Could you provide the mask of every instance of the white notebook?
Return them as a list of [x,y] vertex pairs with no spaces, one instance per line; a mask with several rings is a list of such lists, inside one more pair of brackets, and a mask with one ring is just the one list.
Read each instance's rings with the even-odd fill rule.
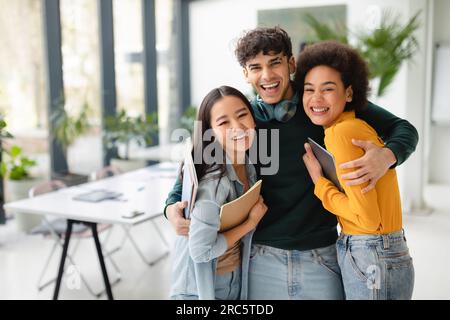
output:
[[184,210],[184,214],[185,220],[189,218],[192,211],[195,200],[198,187],[198,181],[193,160],[191,152],[192,148],[192,143],[188,142],[187,145],[183,169],[182,194],[182,201],[187,201],[187,205]]

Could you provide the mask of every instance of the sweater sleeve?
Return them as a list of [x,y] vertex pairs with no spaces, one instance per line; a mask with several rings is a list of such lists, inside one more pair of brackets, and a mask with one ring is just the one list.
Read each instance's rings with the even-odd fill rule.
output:
[[366,187],[369,182],[356,186],[347,186],[340,176],[345,173],[353,171],[355,169],[340,169],[339,165],[345,162],[356,159],[363,155],[364,151],[360,148],[355,146],[351,143],[352,138],[370,140],[379,145],[381,144],[375,134],[363,126],[355,126],[355,122],[351,122],[349,125],[339,124],[333,128],[331,132],[327,132],[326,139],[327,148],[335,157],[337,174],[345,193],[339,191],[333,183],[323,177],[318,180],[315,186],[314,193],[322,202],[325,208],[336,215],[355,224],[371,233],[375,232],[379,229],[381,222],[381,215],[378,205],[376,188],[364,194],[361,192],[362,188]]
[[393,167],[400,165],[415,151],[419,138],[416,128],[409,122],[396,116],[384,109],[370,102],[365,110],[357,112],[357,117],[365,121],[376,130],[378,134],[385,142],[385,147],[389,148],[395,155],[397,162]]
[[167,207],[170,205],[179,201],[181,201],[182,195],[182,182],[180,178],[181,177],[178,177],[171,191],[169,192],[168,197],[165,202],[164,212],[163,210],[163,212],[165,217],[167,218],[166,211]]

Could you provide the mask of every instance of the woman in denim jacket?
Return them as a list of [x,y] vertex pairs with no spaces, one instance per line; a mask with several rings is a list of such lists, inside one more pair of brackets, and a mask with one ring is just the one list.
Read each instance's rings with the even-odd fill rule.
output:
[[[220,234],[220,206],[237,198],[247,191],[256,181],[256,172],[245,153],[252,144],[255,132],[255,123],[252,109],[248,100],[240,91],[228,86],[223,86],[212,90],[204,99],[199,109],[196,129],[194,136],[194,149],[192,153],[199,183],[196,199],[192,213],[189,233],[188,237],[178,236],[175,243],[172,278],[171,299],[247,299],[247,277],[251,239],[256,226],[264,215],[267,209],[261,197],[251,210],[247,219],[241,224]],[[196,154],[203,155],[199,164],[196,160]]]

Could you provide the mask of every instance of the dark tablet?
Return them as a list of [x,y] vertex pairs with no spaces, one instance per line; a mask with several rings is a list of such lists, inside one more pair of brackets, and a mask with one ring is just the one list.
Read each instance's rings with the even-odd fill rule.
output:
[[312,139],[308,137],[308,141],[315,156],[321,165],[324,176],[328,179],[333,182],[338,189],[343,192],[343,190],[340,184],[337,176],[334,156],[328,151]]

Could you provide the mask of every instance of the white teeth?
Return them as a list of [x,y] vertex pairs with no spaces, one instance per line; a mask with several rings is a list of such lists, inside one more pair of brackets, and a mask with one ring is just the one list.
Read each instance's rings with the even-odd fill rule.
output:
[[278,86],[279,84],[277,81],[276,83],[268,84],[261,85],[264,89],[273,88]]
[[329,110],[329,108],[320,108],[312,107],[312,110],[315,112],[325,112]]
[[246,137],[248,135],[245,133],[243,134],[242,134],[238,136],[232,137],[232,141],[233,140],[235,141],[240,140]]

